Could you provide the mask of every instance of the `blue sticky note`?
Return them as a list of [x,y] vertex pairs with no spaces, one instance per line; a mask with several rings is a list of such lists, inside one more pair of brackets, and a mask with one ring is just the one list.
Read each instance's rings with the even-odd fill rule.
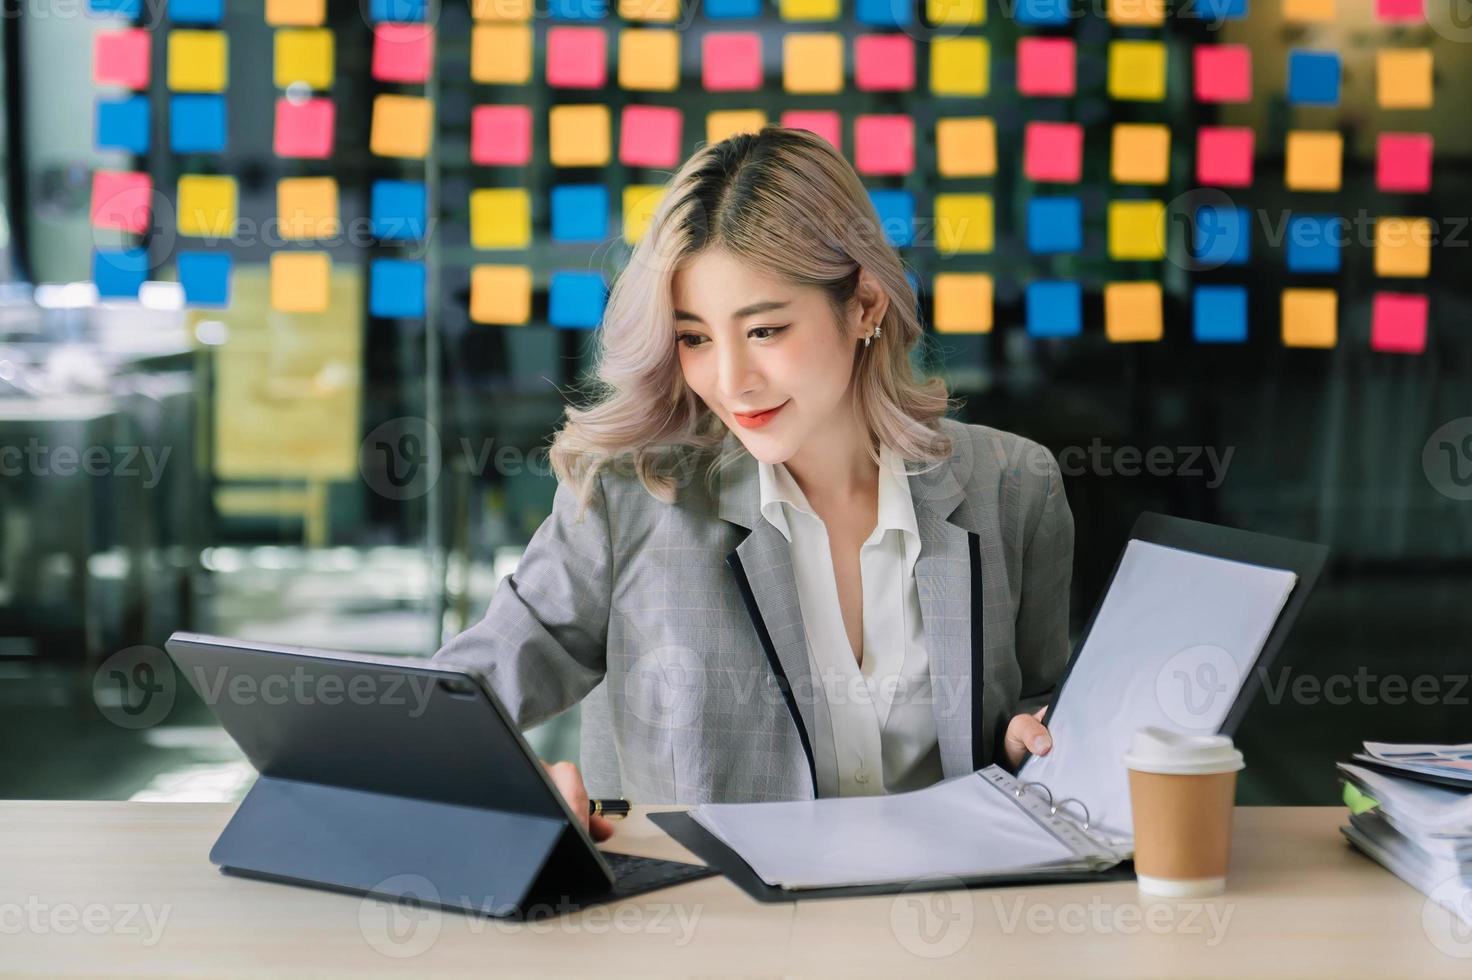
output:
[[370,20],[374,22],[413,23],[424,22],[427,16],[428,0],[371,0],[369,11]]
[[1287,267],[1291,272],[1338,273],[1341,267],[1341,250],[1347,236],[1343,219],[1336,215],[1295,215],[1290,219],[1287,230]]
[[548,0],[547,10],[549,18],[557,20],[602,20],[608,16],[608,0]]
[[596,328],[601,320],[607,297],[607,289],[600,273],[589,271],[556,271],[551,274],[549,284],[549,297],[548,320],[555,327],[586,329]]
[[112,249],[98,248],[93,253],[93,280],[100,297],[136,299],[140,289],[145,280],[148,267],[147,251],[142,248]]
[[1016,0],[1014,16],[1018,23],[1029,25],[1061,25],[1069,23],[1071,15],[1070,0]]
[[1337,53],[1317,51],[1294,50],[1289,53],[1288,74],[1288,101],[1293,104],[1333,106],[1339,104],[1341,75],[1340,57]]
[[1028,334],[1035,337],[1079,336],[1082,326],[1082,301],[1080,284],[1072,281],[1035,281],[1028,284],[1025,291],[1026,327]]
[[1180,11],[1182,16],[1191,16],[1208,21],[1239,20],[1246,17],[1248,9],[1248,0],[1193,0],[1193,2],[1184,4]]
[[601,184],[555,185],[551,192],[551,237],[554,242],[595,242],[608,238],[609,203],[607,190]]
[[[913,3],[908,0],[857,0],[855,12],[858,22],[868,25],[879,27],[900,27],[909,25],[912,20]],[[1067,0],[1058,0],[1059,3]]]
[[229,304],[231,275],[233,264],[228,253],[185,251],[179,253],[177,259],[178,277],[184,291],[186,305],[191,306],[225,307]]
[[112,14],[119,15],[129,18],[138,18],[142,12],[142,0],[88,0],[88,7],[91,12],[97,14]]
[[95,141],[98,149],[124,150],[136,154],[143,154],[148,151],[150,140],[150,111],[148,99],[142,94],[119,99],[99,99],[96,104],[95,129]]
[[1241,286],[1200,286],[1193,291],[1193,330],[1196,341],[1206,343],[1244,343],[1247,336],[1247,289]]
[[223,0],[168,0],[168,12],[171,19],[179,23],[202,24],[218,24],[223,16]]
[[759,16],[761,8],[760,0],[706,0],[702,8],[704,15],[711,19],[753,19]]
[[176,153],[216,153],[225,151],[227,138],[227,115],[225,97],[214,94],[181,94],[170,97],[170,149]]
[[371,230],[373,235],[381,240],[402,241],[416,241],[423,238],[426,225],[426,191],[424,182],[391,180],[378,180],[373,183],[371,191]]
[[1081,200],[1076,197],[1035,197],[1029,199],[1027,209],[1027,241],[1029,251],[1034,254],[1056,254],[1075,253],[1082,249],[1083,240]]
[[370,312],[374,317],[393,318],[412,318],[425,316],[425,264],[421,261],[384,259],[372,261],[370,265]]
[[909,246],[914,240],[915,200],[913,192],[891,189],[871,189],[868,193],[875,208],[882,232],[890,245],[897,247]]
[[1193,230],[1193,251],[1199,264],[1203,266],[1239,265],[1246,264],[1249,256],[1250,220],[1247,208],[1213,205],[1197,208]]

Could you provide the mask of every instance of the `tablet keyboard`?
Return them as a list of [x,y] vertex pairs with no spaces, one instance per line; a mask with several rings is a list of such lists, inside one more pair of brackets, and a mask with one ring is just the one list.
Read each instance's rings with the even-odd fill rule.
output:
[[599,851],[617,878],[610,894],[610,898],[623,898],[716,874],[715,870],[706,866],[648,857],[605,851]]

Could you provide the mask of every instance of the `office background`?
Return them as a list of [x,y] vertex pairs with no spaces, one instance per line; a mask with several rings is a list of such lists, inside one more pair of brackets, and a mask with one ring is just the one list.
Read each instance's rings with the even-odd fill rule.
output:
[[[1456,124],[1472,61],[1456,4],[1394,0],[748,0],[440,0],[80,0],[4,5],[4,219],[0,232],[0,720],[0,796],[235,800],[252,772],[179,678],[144,723],[111,681],[151,662],[173,629],[421,657],[476,618],[551,504],[545,442],[591,362],[591,328],[670,171],[701,143],[772,120],[821,131],[855,163],[917,286],[929,336],[916,360],[966,400],[959,417],[1029,435],[1058,453],[1078,530],[1072,623],[1081,630],[1135,517],[1147,509],[1326,543],[1330,568],[1242,732],[1244,802],[1334,802],[1332,762],[1362,740],[1467,741],[1472,525],[1472,349],[1467,288],[1468,127]],[[576,758],[576,710],[532,733],[544,757]]]

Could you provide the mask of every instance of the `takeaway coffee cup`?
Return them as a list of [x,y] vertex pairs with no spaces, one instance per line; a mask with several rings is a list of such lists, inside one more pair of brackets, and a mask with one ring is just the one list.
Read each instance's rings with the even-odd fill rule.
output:
[[1218,894],[1225,890],[1236,776],[1245,763],[1229,736],[1186,734],[1152,726],[1137,730],[1124,760],[1129,776],[1134,833],[1135,865],[1140,891],[1170,897],[1194,897]]

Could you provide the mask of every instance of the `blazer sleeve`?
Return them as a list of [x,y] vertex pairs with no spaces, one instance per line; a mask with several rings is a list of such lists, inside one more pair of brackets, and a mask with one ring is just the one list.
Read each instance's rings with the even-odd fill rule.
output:
[[431,662],[470,668],[484,677],[522,730],[536,725],[579,702],[605,675],[613,564],[606,498],[599,475],[587,507],[579,518],[576,493],[559,482],[551,514],[532,536],[514,572],[502,577],[483,619],[452,640],[434,655]]
[[1046,490],[1040,513],[1024,551],[1021,592],[1015,630],[1016,653],[1021,674],[1019,712],[1032,712],[1048,702],[1071,654],[1069,624],[1075,524],[1063,487],[1060,469],[1052,454],[1040,446],[1035,451],[1047,464]]

